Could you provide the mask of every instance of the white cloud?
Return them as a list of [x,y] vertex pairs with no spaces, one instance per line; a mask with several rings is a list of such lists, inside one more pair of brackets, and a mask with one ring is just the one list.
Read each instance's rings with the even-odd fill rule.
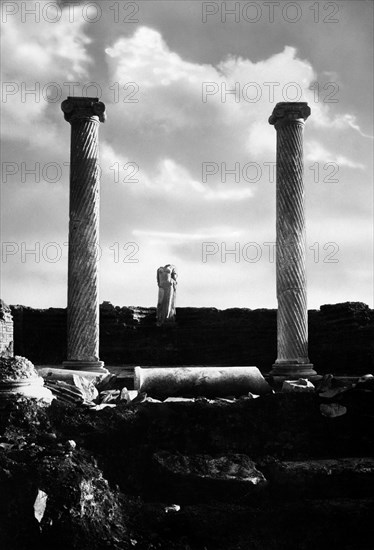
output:
[[[90,42],[83,29],[83,21],[69,21],[66,9],[62,11],[60,23],[52,24],[42,18],[38,23],[26,22],[17,25],[16,20],[10,18],[2,26],[2,78],[3,82],[2,115],[3,136],[12,139],[20,139],[36,146],[50,147],[58,140],[57,126],[51,119],[47,119],[49,105],[53,108],[53,113],[62,118],[59,105],[64,98],[61,94],[65,92],[64,82],[79,80],[83,77],[87,78],[90,59],[85,48]],[[57,98],[56,102],[50,100]]]
[[[257,263],[228,261],[209,264],[201,263],[201,241],[224,242],[230,247],[237,243],[274,241],[275,236],[275,185],[250,185],[246,182],[234,183],[232,176],[223,184],[220,172],[202,183],[202,162],[226,162],[229,168],[238,163],[274,161],[276,133],[267,121],[276,102],[293,99],[292,94],[300,88],[301,96],[295,99],[309,101],[313,113],[307,123],[306,156],[309,161],[330,161],[361,171],[368,161],[360,136],[367,137],[352,114],[339,114],[340,104],[314,103],[314,90],[308,90],[317,77],[311,62],[299,58],[295,48],[287,47],[263,60],[254,62],[248,57],[228,57],[217,65],[187,61],[170,48],[159,32],[143,26],[127,37],[115,38],[99,33],[91,46],[82,23],[68,23],[64,20],[54,25],[21,25],[15,29],[9,20],[4,30],[5,47],[3,51],[4,81],[24,83],[30,88],[38,81],[42,84],[94,78],[88,47],[99,48],[102,41],[114,43],[107,50],[108,72],[104,66],[96,67],[101,76],[100,85],[104,91],[113,81],[120,84],[120,95],[118,103],[105,98],[109,120],[100,128],[103,176],[101,211],[101,234],[104,248],[101,276],[101,296],[116,303],[153,304],[157,300],[156,269],[160,265],[174,260],[181,272],[180,303],[223,307],[237,305],[275,305],[275,266],[263,258]],[[59,102],[21,100],[21,93],[9,96],[3,107],[4,136],[11,142],[9,149],[17,160],[69,160],[69,125],[64,121]],[[7,188],[8,212],[6,219],[10,238],[42,240],[47,233],[49,238],[64,243],[67,237],[68,195],[66,170],[60,186],[31,185],[28,189],[14,186]],[[308,190],[311,209],[308,214],[318,225],[322,243],[349,232],[367,201],[369,186],[363,173],[361,186],[310,186]],[[22,301],[34,305],[65,305],[66,284],[56,281],[68,267],[61,262],[58,266],[37,264],[23,274],[23,265],[17,265],[7,278],[9,287],[16,278],[19,283],[11,301]],[[124,263],[122,245],[134,241],[139,245],[139,263]],[[137,103],[125,103],[123,85],[129,82],[138,83]],[[123,181],[131,172],[122,170],[125,163],[138,163],[139,171],[132,176],[137,182]],[[351,245],[361,252],[365,249],[364,233],[353,235]],[[202,83],[213,83],[214,94],[202,99]],[[113,241],[120,245],[121,260],[114,262]],[[346,284],[345,298],[350,296],[349,284],[354,287],[354,273]],[[339,214],[345,218],[338,231],[332,220],[339,219]],[[239,95],[237,103],[233,94],[224,94],[237,86]],[[353,150],[360,152],[355,157],[344,141],[348,136]],[[49,282],[51,291],[43,297],[43,289]],[[329,214],[321,219],[322,202]],[[335,279],[339,274],[339,264],[333,264]],[[311,238],[317,230],[312,225]],[[116,163],[119,170],[116,182]]]
[[187,169],[170,158],[164,158],[159,161],[152,175],[141,169],[137,172],[137,167],[127,158],[116,153],[111,145],[104,143],[101,155],[101,164],[103,172],[109,174],[115,164],[120,168],[127,167],[122,177],[129,179],[128,193],[138,197],[146,195],[168,196],[174,198],[174,200],[185,199],[191,202],[196,201],[239,201],[253,197],[253,189],[237,184],[235,188],[228,188],[227,184],[216,184],[212,187],[193,178]]
[[154,231],[134,230],[133,233],[136,236],[144,236],[160,238],[178,242],[185,241],[192,241],[196,240],[199,241],[203,239],[220,239],[218,238],[234,239],[239,238],[243,232],[239,230],[232,230],[232,228],[218,226],[220,227],[202,228],[191,234],[192,233],[170,232]]
[[341,118],[337,117],[333,122],[333,123],[337,128],[341,128],[347,125],[353,129],[359,132],[360,135],[367,138],[373,139],[374,137],[374,136],[367,134],[363,132],[362,131],[359,125],[357,124],[355,116],[350,114],[345,114],[340,117]]
[[[217,66],[187,62],[169,48],[158,31],[142,26],[132,36],[119,38],[111,47],[106,49],[111,80],[121,83],[134,82],[139,86],[138,101],[137,105],[125,103],[116,107],[131,131],[137,132],[142,138],[156,139],[161,135],[163,140],[173,141],[174,134],[178,132],[179,148],[178,155],[186,158],[178,162],[186,167],[205,152],[207,158],[212,159],[211,151],[216,153],[220,159],[251,160],[259,158],[269,159],[274,157],[275,143],[274,129],[267,122],[272,110],[278,101],[308,101],[313,113],[307,124],[315,128],[328,127],[333,130],[353,129],[364,135],[352,114],[332,114],[332,106],[315,98],[315,90],[310,89],[317,76],[310,62],[299,58],[294,47],[286,46],[283,51],[257,62],[241,57],[229,57]],[[120,131],[112,125],[114,136]]]
[[361,163],[352,160],[340,154],[336,154],[329,151],[321,144],[316,141],[308,141],[305,146],[306,151],[305,156],[306,160],[312,162],[331,162],[335,163],[339,166],[344,166],[349,168],[356,169],[364,170],[365,166]]
[[352,129],[358,132],[363,137],[373,139],[373,136],[363,132],[358,124],[354,115],[348,113],[331,116],[329,106],[325,104],[320,104],[318,108],[313,111],[313,116],[310,120],[315,127],[328,128],[331,130],[347,130]]

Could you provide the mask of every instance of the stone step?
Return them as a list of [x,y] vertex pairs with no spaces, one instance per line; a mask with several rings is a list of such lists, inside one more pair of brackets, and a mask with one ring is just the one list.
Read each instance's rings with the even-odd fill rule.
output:
[[181,498],[186,502],[205,502],[213,498],[221,501],[238,502],[258,502],[283,500],[290,501],[301,498],[321,499],[332,498],[368,498],[374,495],[374,458],[364,457],[296,461],[254,462],[245,454],[230,454],[215,456],[204,454],[186,455],[164,451],[153,454],[153,465],[155,476],[163,487],[162,491],[165,496],[178,503]]
[[[346,499],[302,500],[295,500],[291,502],[271,502],[264,505],[249,506],[244,504],[217,502],[181,505],[175,500],[170,507],[156,503],[150,503],[143,508],[143,524],[153,532],[168,533],[171,539],[183,539],[191,545],[185,548],[194,547],[209,550],[323,550],[371,550],[373,546],[373,534],[372,521],[374,506],[374,498],[360,499]],[[165,548],[173,546],[168,544]]]
[[282,495],[287,494],[288,498],[292,496],[314,498],[343,497],[371,497],[374,493],[374,459],[370,457],[328,459],[296,461],[287,461],[277,462],[267,467],[266,476],[273,491]]

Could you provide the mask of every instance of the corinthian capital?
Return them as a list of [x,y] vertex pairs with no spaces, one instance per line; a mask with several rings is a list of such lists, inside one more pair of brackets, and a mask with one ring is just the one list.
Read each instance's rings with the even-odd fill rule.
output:
[[278,123],[285,124],[294,122],[299,123],[304,123],[311,114],[311,110],[306,102],[279,102],[275,107],[272,114],[269,118],[269,123],[272,125],[277,125]]
[[64,118],[69,122],[78,119],[91,119],[98,120],[101,122],[105,122],[106,117],[105,112],[105,105],[98,98],[78,97],[69,97],[61,103],[61,108],[64,113]]

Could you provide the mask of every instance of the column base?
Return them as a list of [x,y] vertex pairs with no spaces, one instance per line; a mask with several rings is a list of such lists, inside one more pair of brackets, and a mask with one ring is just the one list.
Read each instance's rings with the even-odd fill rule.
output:
[[269,374],[273,379],[283,379],[293,380],[301,378],[311,379],[318,376],[316,371],[313,369],[314,365],[310,363],[306,363],[286,362],[287,361],[273,364],[272,369]]
[[109,372],[104,366],[104,361],[88,361],[72,360],[70,361],[65,361],[61,364],[63,364],[63,368],[72,370],[83,371],[96,372],[100,374],[108,374]]

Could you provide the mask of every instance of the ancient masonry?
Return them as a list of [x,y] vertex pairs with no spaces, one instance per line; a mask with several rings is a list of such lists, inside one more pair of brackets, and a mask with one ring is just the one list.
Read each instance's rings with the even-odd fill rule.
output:
[[[100,122],[105,122],[105,105],[96,98],[85,98],[69,97],[61,106],[66,119],[71,125],[71,154],[69,232],[68,294],[68,357],[63,366],[74,369],[107,372],[99,358],[99,307],[98,284],[99,218],[100,184],[98,158],[98,131]],[[277,358],[271,373],[275,377],[297,378],[301,376],[308,377],[317,375],[308,357],[308,331],[306,289],[306,259],[303,163],[303,126],[310,113],[310,107],[304,102],[286,102],[277,104],[269,120],[277,132],[277,189],[276,193],[277,291],[278,308],[277,321]]]
[[278,309],[277,318],[277,358],[271,372],[273,376],[292,378],[309,377],[317,374],[308,357],[308,328],[306,278],[306,254],[303,167],[303,132],[304,124],[311,112],[307,103],[301,102],[290,103],[284,102],[276,105],[269,119],[270,124],[274,125],[277,132],[276,168],[277,172],[276,193],[276,245],[277,255],[276,264]]
[[10,308],[0,299],[0,357],[13,357],[13,319]]
[[105,105],[96,98],[69,97],[61,105],[65,118],[71,125],[71,152],[69,224],[68,292],[68,356],[63,365],[67,368],[103,372],[107,372],[99,358],[99,301],[98,288],[99,266],[99,222],[100,180],[98,158],[98,133],[100,122],[105,122]]

